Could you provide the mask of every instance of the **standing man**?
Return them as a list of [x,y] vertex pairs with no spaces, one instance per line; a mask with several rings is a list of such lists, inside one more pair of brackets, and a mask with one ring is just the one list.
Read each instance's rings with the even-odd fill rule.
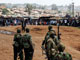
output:
[[[42,42],[42,49],[45,48],[46,55],[48,57],[48,60],[51,60],[51,54],[49,53],[49,50],[51,52],[51,49],[55,48],[53,46],[56,46],[57,45],[57,40],[55,36],[56,36],[56,32],[53,30],[51,25],[48,28],[49,31],[47,33],[44,40],[43,40],[43,42]],[[51,42],[49,40],[51,38]],[[48,41],[50,42],[48,43]],[[49,46],[50,48],[48,48]],[[49,44],[49,45],[48,45]]]
[[49,27],[48,25],[48,30],[49,30],[46,35],[45,38],[42,43],[42,46],[46,44],[47,40],[49,39],[51,34],[52,34],[53,31],[54,35],[56,35],[56,32],[53,30],[51,24]]
[[[48,60],[52,60],[52,54],[52,50],[57,51],[57,47],[55,43],[55,41],[54,43],[52,38],[49,38],[47,42],[46,49],[46,54],[48,58]],[[54,55],[56,53],[54,52],[53,52]]]
[[26,29],[26,33],[27,34],[23,35],[23,44],[25,56],[25,60],[32,60],[34,51],[32,40],[31,35],[29,33],[30,30],[27,28]]
[[18,29],[16,34],[14,36],[14,42],[13,46],[14,54],[14,60],[17,60],[18,55],[20,59],[21,60],[23,60],[23,56],[22,47],[22,40],[21,31]]
[[25,30],[26,25],[24,20],[22,20],[22,31],[26,31]]
[[48,31],[45,37],[46,40],[49,36],[50,37],[52,30],[56,36],[56,32],[53,30],[51,25],[48,26]]

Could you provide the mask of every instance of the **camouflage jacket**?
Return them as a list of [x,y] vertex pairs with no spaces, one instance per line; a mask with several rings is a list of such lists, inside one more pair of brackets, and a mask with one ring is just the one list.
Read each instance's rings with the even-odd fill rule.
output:
[[52,38],[49,38],[47,41],[46,47],[46,51],[49,55],[50,56],[51,56],[53,52],[53,54],[56,53],[52,51],[54,48],[54,51],[57,51],[57,47],[55,43],[55,41],[54,43]]
[[62,55],[63,53],[63,59],[66,60],[72,60],[72,56],[68,53],[63,52]]
[[23,35],[23,44],[24,48],[32,48],[33,49],[32,39],[30,34],[28,33],[27,33]]
[[48,31],[42,43],[42,45],[46,44],[47,41],[50,37],[51,32],[53,31],[55,35],[56,34],[54,30],[49,30],[51,31]]
[[54,32],[55,35],[57,33],[53,30],[49,30],[51,31],[48,31],[45,37],[45,40],[49,38],[52,32]]
[[58,53],[57,53],[54,58],[54,60],[72,60],[72,56],[68,53],[62,52]]
[[22,35],[19,33],[18,33],[14,35],[14,41],[13,46],[20,47],[18,46],[22,45]]
[[[60,45],[60,40],[58,40],[57,36],[54,36],[53,40],[52,38],[53,41],[56,45],[56,47],[59,43]],[[47,40],[46,38],[42,43],[42,45],[45,45],[46,46],[48,39],[50,39],[50,38],[49,36]]]

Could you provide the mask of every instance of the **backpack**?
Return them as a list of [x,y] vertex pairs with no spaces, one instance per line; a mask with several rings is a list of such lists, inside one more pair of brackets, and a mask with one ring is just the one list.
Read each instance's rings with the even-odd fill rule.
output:
[[19,47],[22,43],[20,42],[22,42],[21,38],[21,34],[16,34],[14,37],[14,44],[12,44],[16,47]]
[[54,43],[53,38],[52,40],[51,38],[47,40],[46,49],[47,47],[46,51],[47,51],[49,55],[52,55],[53,51],[52,53],[52,49],[56,50],[55,51],[57,50],[55,42]]
[[23,48],[30,48],[30,41],[29,40],[30,36],[26,34],[26,35],[23,36]]

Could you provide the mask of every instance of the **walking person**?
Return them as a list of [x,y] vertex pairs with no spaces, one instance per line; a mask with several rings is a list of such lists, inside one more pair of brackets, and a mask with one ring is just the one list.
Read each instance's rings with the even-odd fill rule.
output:
[[27,27],[26,30],[26,34],[23,35],[23,44],[25,57],[25,60],[32,60],[34,51],[32,40],[31,35],[29,33],[30,31]]
[[17,60],[18,55],[20,59],[21,60],[23,60],[23,56],[22,47],[22,38],[21,31],[18,29],[16,34],[14,36],[14,41],[13,46],[14,56],[14,60]]

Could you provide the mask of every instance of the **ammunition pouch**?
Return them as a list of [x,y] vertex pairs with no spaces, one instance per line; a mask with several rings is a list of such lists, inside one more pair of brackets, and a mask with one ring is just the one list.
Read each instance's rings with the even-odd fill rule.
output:
[[14,41],[13,46],[18,47],[19,47],[19,45],[16,41],[15,43]]

